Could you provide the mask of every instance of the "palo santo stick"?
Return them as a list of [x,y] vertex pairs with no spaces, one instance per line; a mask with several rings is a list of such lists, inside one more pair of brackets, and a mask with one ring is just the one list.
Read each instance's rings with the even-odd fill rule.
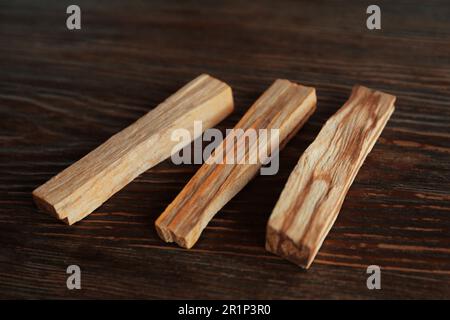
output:
[[180,142],[172,141],[171,134],[173,130],[181,128],[188,129],[194,139],[202,133],[194,131],[194,121],[202,121],[203,130],[214,126],[233,111],[233,101],[231,88],[226,84],[208,75],[201,75],[187,84],[169,98],[128,127],[113,136],[103,144],[35,190],[33,196],[37,206],[69,224],[72,224],[84,218],[114,194],[130,182],[140,174],[167,158],[177,150],[171,150]]
[[[276,80],[272,86],[257,100],[222,143],[215,150],[213,154],[202,166],[181,192],[156,221],[155,226],[160,237],[167,242],[175,242],[182,247],[189,248],[193,246],[208,223],[219,210],[251,180],[268,158],[260,155],[264,149],[267,157],[278,151],[277,142],[282,147],[305,122],[314,111],[316,106],[316,96],[314,88],[305,87],[286,80]],[[268,139],[263,138],[259,129],[279,129],[277,138],[272,134]],[[256,139],[252,142],[248,138],[251,132],[256,133]],[[233,158],[235,154],[240,154],[234,163],[229,163],[228,159]],[[222,157],[226,160],[224,162],[216,161]],[[259,161],[250,161],[259,157]],[[239,161],[245,159],[249,161]]]
[[339,111],[328,120],[313,143],[306,150],[291,174],[272,213],[267,225],[266,246],[267,250],[285,258],[304,268],[308,269],[337,217],[347,192],[364,160],[374,145],[394,110],[394,96],[360,86],[355,86],[349,99]]

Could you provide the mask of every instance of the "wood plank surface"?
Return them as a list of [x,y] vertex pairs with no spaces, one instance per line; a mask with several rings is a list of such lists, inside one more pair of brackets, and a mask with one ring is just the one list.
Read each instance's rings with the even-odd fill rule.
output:
[[[197,172],[180,193],[155,222],[155,226],[161,238],[167,242],[175,242],[182,247],[190,248],[196,243],[202,232],[209,222],[222,207],[236,195],[258,172],[263,164],[267,162],[271,156],[279,156],[280,148],[288,142],[310,117],[316,108],[317,99],[314,88],[305,87],[286,80],[277,79],[249,109],[238,123]],[[278,159],[276,164],[271,164],[274,173],[279,170]]]
[[327,121],[312,144],[305,150],[291,174],[269,219],[267,227],[266,244],[266,249],[287,259],[306,269],[310,267],[321,246],[337,217],[346,195],[362,164],[373,147],[392,114],[394,110],[395,97],[385,93],[371,90],[361,86],[355,86],[349,99],[342,108]]
[[[292,299],[341,298],[450,298],[450,25],[450,5],[448,1],[376,1],[382,11],[382,30],[366,29],[367,3],[360,1],[181,1],[76,1],[82,11],[82,30],[68,31],[65,24],[67,6],[74,3],[64,0],[18,1],[0,1],[0,243],[0,298],[230,298]],[[162,242],[154,228],[154,222],[198,170],[198,165],[175,165],[168,159],[138,177],[85,219],[70,227],[37,210],[30,195],[33,190],[145,114],[186,83],[201,73],[208,73],[233,87],[235,111],[218,126],[221,130],[234,127],[250,106],[275,79],[283,78],[317,89],[317,111],[280,154],[280,171],[276,176],[258,176],[229,202],[209,224],[194,248],[188,250]],[[344,103],[356,83],[397,96],[396,110],[351,186],[335,223],[310,269],[306,272],[289,262],[266,251],[264,247],[267,221],[295,164],[326,122]],[[79,264],[82,272],[82,290],[66,290],[66,267]],[[382,290],[367,290],[367,265],[380,265],[382,274]]]

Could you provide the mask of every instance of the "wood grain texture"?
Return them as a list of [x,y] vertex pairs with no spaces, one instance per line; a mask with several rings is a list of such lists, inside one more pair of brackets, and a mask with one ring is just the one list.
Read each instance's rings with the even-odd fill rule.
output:
[[[286,80],[277,79],[249,109],[231,132],[226,137],[206,162],[155,222],[155,226],[161,238],[167,242],[175,242],[182,247],[190,248],[196,243],[204,229],[217,212],[241,190],[258,172],[262,165],[284,146],[303,125],[315,110],[317,100],[314,88],[305,87]],[[274,128],[277,132],[271,132]],[[261,130],[267,130],[264,134]]]
[[338,215],[348,190],[367,156],[372,149],[394,110],[395,97],[385,93],[369,89],[362,86],[355,86],[349,99],[340,110],[327,121],[315,140],[305,151],[291,174],[271,215],[267,224],[266,249],[291,261],[304,268],[309,268]]
[[[448,1],[376,1],[382,11],[382,30],[372,32],[365,27],[367,3],[359,1],[214,1],[75,1],[82,9],[82,30],[69,33],[65,24],[67,6],[74,3],[64,0],[18,0],[0,2],[0,254],[0,297],[5,298],[175,298],[343,299],[450,298],[450,26]],[[318,100],[316,111],[280,154],[280,170],[277,175],[256,177],[232,199],[209,224],[194,247],[189,250],[162,243],[154,228],[154,222],[198,170],[196,165],[175,166],[169,159],[143,173],[85,219],[71,227],[37,211],[30,194],[37,187],[149,111],[193,78],[204,72],[224,81],[233,88],[235,111],[217,126],[222,130],[234,127],[250,106],[276,78],[282,78],[316,88]],[[353,85],[358,84],[394,94],[397,98],[395,111],[350,188],[337,219],[310,269],[306,272],[289,262],[266,251],[264,247],[267,221],[293,168],[325,123],[346,101]],[[82,290],[66,290],[66,267],[76,263],[82,270]],[[380,265],[382,272],[382,290],[368,290],[366,267],[373,264]]]
[[126,128],[113,136],[104,143],[75,163],[61,172],[33,191],[33,197],[38,207],[70,225],[84,218],[139,175],[182,149],[183,145],[176,140],[172,139],[172,133],[176,130],[185,129],[193,140],[203,133],[194,131],[195,121],[201,122],[203,130],[210,128],[218,123],[231,113],[233,109],[232,89],[224,83],[206,74],[199,76],[190,82],[155,108]]

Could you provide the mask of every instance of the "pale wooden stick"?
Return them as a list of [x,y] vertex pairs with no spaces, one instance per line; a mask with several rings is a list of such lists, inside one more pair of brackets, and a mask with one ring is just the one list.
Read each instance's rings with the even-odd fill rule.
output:
[[349,99],[339,111],[328,120],[313,143],[306,150],[291,174],[272,213],[267,225],[266,246],[267,250],[283,257],[304,268],[308,269],[337,217],[347,192],[364,160],[374,145],[394,110],[394,96],[360,86],[355,86]]
[[[259,156],[264,148],[271,149],[266,153],[270,155],[277,150],[276,141],[284,145],[306,121],[314,111],[316,106],[315,89],[295,84],[287,80],[276,80],[272,86],[256,101],[239,122],[234,129],[216,149],[214,153],[198,171],[180,193],[155,222],[157,231],[161,238],[167,242],[175,242],[182,247],[190,248],[195,244],[203,230],[216,213],[250,181],[267,159]],[[262,138],[258,129],[279,129],[278,139],[271,135],[267,140]],[[247,158],[245,164],[239,163],[237,158],[234,164],[227,163],[227,156],[239,154],[239,150],[246,154],[239,159]],[[252,143],[247,139],[252,129],[258,130],[257,140]],[[216,162],[224,153],[225,163]],[[260,159],[252,163],[250,159]],[[242,129],[239,135],[238,129]]]
[[201,75],[190,82],[158,106],[139,119],[127,128],[116,134],[104,143],[81,159],[55,176],[47,182],[33,191],[33,196],[37,206],[69,224],[72,224],[84,218],[114,194],[140,174],[177,152],[182,146],[175,150],[171,150],[180,143],[171,139],[172,130],[183,128],[190,131],[192,139],[196,138],[194,131],[194,121],[202,121],[202,128],[206,129],[215,125],[232,112],[233,108],[232,90],[228,85],[208,75]]

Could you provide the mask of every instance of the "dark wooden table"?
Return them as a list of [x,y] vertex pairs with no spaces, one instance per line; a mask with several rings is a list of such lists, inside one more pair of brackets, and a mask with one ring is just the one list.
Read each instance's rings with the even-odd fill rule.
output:
[[[450,298],[450,5],[448,1],[378,1],[382,11],[382,30],[371,31],[366,28],[366,1],[183,1],[179,3],[132,1],[75,1],[82,9],[82,30],[69,32],[66,27],[66,8],[72,1],[1,1],[0,9],[0,298],[7,298],[323,298]],[[167,160],[139,177],[83,221],[70,227],[37,210],[32,201],[32,190],[147,112],[191,79],[205,72],[222,79],[234,88],[236,111],[218,126],[222,129],[231,128],[256,98],[277,78],[286,78],[318,89],[318,110],[282,152],[280,172],[274,176],[258,176],[221,210],[206,229],[197,245],[191,251],[163,243],[154,231],[154,221],[199,167],[192,165],[177,166]],[[360,171],[347,196],[340,214],[310,270],[306,272],[264,250],[266,222],[290,172],[305,149],[313,140],[324,123],[346,100],[353,84],[361,84],[397,95],[396,111]],[[82,290],[66,289],[66,267],[73,264],[80,265],[82,272]],[[382,290],[367,290],[367,265],[380,265]]]

